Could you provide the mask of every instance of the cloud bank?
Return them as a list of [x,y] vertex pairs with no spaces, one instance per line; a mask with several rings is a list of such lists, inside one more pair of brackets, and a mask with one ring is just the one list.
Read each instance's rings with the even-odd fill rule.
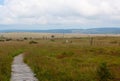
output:
[[120,0],[4,0],[4,5],[0,5],[0,24],[36,24],[45,25],[54,24],[69,25],[73,25],[77,24],[83,26],[120,26]]

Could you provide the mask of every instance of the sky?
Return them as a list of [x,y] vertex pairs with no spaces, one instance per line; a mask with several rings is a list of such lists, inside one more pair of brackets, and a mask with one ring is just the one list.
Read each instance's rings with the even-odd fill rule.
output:
[[45,29],[55,29],[66,28],[64,29],[70,28],[74,29],[89,28],[109,27],[120,27],[120,0],[0,0],[0,29],[8,29],[12,28],[17,29],[21,28],[22,29]]
[[0,0],[0,4],[3,5],[4,1],[5,0]]

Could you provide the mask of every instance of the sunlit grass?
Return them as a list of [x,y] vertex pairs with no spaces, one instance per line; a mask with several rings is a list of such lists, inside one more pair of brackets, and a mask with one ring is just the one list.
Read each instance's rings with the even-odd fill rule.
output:
[[[31,47],[27,49],[27,51],[25,55],[25,62],[28,63],[36,74],[37,78],[41,81],[98,81],[96,71],[98,67],[101,63],[106,62],[109,68],[113,75],[115,75],[115,78],[120,78],[120,72],[117,71],[116,68],[120,68],[120,48],[118,43],[113,44],[113,43],[109,42],[114,40],[119,41],[119,38],[99,38],[95,37],[94,40],[92,47],[90,44],[89,38],[71,39],[65,39],[68,40],[72,40],[72,43],[64,43],[65,40],[57,39],[53,42],[53,41],[46,40],[42,41],[44,40],[39,41],[39,44],[35,45],[31,45]],[[113,81],[112,79],[111,81]]]
[[11,76],[11,66],[14,56],[15,56],[22,52],[21,45],[14,42],[8,42],[10,43],[7,42],[3,42],[5,43],[0,43],[0,81],[9,81]]
[[[98,81],[98,76],[96,72],[100,64],[104,62],[107,63],[107,67],[111,70],[110,71],[114,76],[115,77],[114,80],[110,80],[113,81],[120,80],[120,71],[119,73],[120,65],[120,43],[119,45],[120,38],[118,37],[94,37],[93,39],[93,43],[91,46],[90,41],[91,43],[90,38],[86,37],[85,38],[81,38],[73,39],[75,38],[69,39],[54,39],[54,41],[49,40],[51,39],[46,40],[44,39],[45,40],[39,39],[41,40],[36,40],[15,41],[0,42],[0,81],[8,81],[10,80],[11,72],[11,65],[14,57],[22,52],[26,53],[25,54],[25,61],[32,69],[35,72],[36,76],[39,80],[40,81]],[[34,41],[38,43],[35,44],[30,44],[29,45],[30,41]],[[66,43],[66,40],[71,41],[73,42],[70,42]]]

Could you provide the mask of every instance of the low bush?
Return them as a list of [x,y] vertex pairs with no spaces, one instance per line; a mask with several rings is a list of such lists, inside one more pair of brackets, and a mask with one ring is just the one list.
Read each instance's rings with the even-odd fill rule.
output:
[[34,41],[30,41],[29,44],[37,44],[39,42]]
[[7,39],[5,40],[7,41],[11,41],[13,39],[9,38]]
[[113,79],[113,77],[109,69],[108,68],[106,63],[101,63],[99,67],[98,68],[97,72],[99,80],[100,81],[109,81],[109,79]]
[[0,42],[4,42],[6,40],[0,39]]

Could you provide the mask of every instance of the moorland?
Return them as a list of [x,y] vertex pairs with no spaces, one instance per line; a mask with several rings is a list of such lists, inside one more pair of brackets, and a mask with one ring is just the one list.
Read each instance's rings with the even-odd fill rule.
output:
[[119,72],[120,66],[120,37],[118,36],[111,36],[103,35],[99,36],[95,35],[93,36],[89,35],[83,36],[79,36],[74,37],[74,35],[70,36],[71,35],[62,34],[60,38],[55,34],[49,34],[48,36],[44,36],[44,34],[40,35],[40,34],[36,37],[31,35],[27,36],[28,35],[21,35],[20,37],[17,35],[11,35],[11,36],[4,34],[2,34],[0,38],[0,81],[9,81],[11,76],[11,65],[14,57],[19,54],[22,53],[24,54],[24,62],[28,64],[36,75],[35,75],[39,80],[40,81],[120,81],[120,70]]

